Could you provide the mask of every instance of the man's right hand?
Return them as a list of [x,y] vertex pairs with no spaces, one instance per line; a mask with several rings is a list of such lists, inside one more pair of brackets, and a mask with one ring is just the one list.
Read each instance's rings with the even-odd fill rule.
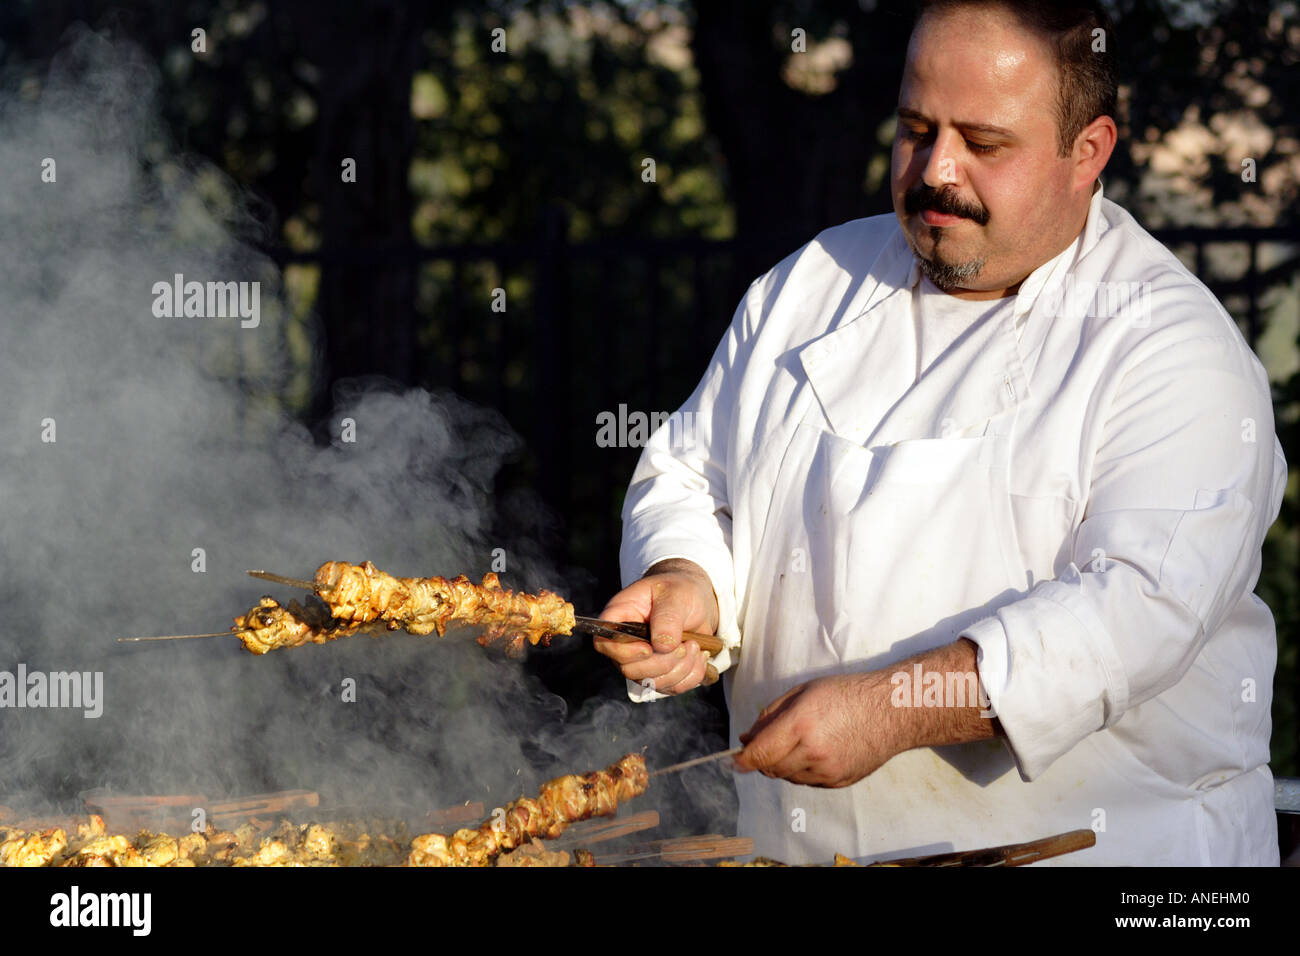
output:
[[593,639],[596,650],[614,660],[626,678],[665,694],[680,694],[702,684],[709,657],[695,641],[682,641],[682,632],[716,634],[719,615],[718,605],[709,577],[698,565],[683,559],[672,559],[653,565],[645,576],[613,596],[600,614],[600,619],[618,622],[648,622],[652,638],[651,645],[643,641],[623,642],[597,636]]

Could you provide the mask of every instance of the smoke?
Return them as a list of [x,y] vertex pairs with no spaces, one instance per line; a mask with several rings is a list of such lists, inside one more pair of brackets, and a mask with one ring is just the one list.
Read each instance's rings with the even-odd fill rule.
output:
[[[79,810],[78,792],[105,785],[121,793],[194,793],[215,799],[276,789],[319,790],[323,805],[418,811],[478,800],[498,806],[556,773],[589,770],[644,747],[654,763],[725,747],[724,739],[701,730],[704,706],[693,698],[638,708],[615,693],[576,712],[518,665],[486,653],[468,636],[354,638],[254,657],[233,638],[122,646],[117,636],[223,630],[265,592],[285,601],[293,594],[243,575],[249,567],[308,577],[323,560],[369,560],[397,574],[481,575],[504,548],[507,586],[570,592],[532,539],[494,532],[493,477],[521,444],[500,415],[450,396],[355,382],[336,393],[328,446],[318,444],[281,401],[282,385],[310,367],[317,329],[288,306],[281,274],[255,248],[263,232],[250,200],[212,166],[174,151],[158,119],[156,69],[136,49],[81,28],[70,30],[38,91],[7,89],[0,101],[0,164],[8,183],[0,193],[0,397],[3,401],[0,547],[0,670],[104,672],[103,716],[87,720],[80,709],[0,709],[0,800],[21,809]],[[168,315],[155,289],[180,274],[186,282],[259,283],[256,325],[233,315]],[[725,774],[707,772],[657,789],[674,804],[648,804],[690,829],[729,827],[733,803]],[[552,654],[593,654],[577,637]]]

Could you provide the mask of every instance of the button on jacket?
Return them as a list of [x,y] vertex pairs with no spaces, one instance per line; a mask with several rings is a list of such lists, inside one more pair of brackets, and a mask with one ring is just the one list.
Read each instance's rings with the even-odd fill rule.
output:
[[[1208,290],[1097,186],[1084,229],[1071,246],[1025,278],[1013,305],[973,324],[918,375],[913,303],[919,271],[894,215],[858,219],[825,231],[752,284],[680,420],[657,431],[645,448],[626,497],[621,561],[625,586],[660,559],[687,557],[708,572],[719,601],[733,744],[777,695],[816,676],[876,669],[965,635],[978,644],[978,672],[1006,738],[907,751],[852,787],[820,790],[751,774],[738,776],[741,834],[755,838],[755,852],[794,862],[825,861],[838,852],[874,859],[1021,842],[1084,826],[1097,830],[1097,847],[1051,861],[1064,864],[1277,864],[1268,742],[1277,635],[1270,611],[1254,593],[1265,532],[1278,513],[1286,476],[1265,373],[1232,320]],[[634,700],[656,697],[630,684]]]

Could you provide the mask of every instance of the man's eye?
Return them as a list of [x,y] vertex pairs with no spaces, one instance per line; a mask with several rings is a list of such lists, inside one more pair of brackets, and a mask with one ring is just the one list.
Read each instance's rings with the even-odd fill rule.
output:
[[902,133],[905,138],[915,140],[920,140],[926,138],[927,132],[923,130],[919,130],[909,127],[902,127]]
[[994,152],[1000,147],[996,144],[992,145],[975,143],[967,140],[968,148],[977,153],[989,154]]

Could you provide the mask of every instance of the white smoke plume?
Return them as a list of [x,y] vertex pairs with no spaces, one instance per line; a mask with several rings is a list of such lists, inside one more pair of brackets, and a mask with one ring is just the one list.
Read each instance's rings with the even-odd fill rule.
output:
[[[206,162],[176,152],[158,119],[156,68],[134,48],[82,27],[70,31],[37,92],[6,85],[0,101],[0,368],[1,434],[0,670],[104,672],[103,715],[89,720],[78,710],[0,708],[0,801],[19,809],[76,811],[79,791],[104,785],[125,793],[203,793],[216,798],[290,787],[318,790],[324,805],[420,810],[480,799],[491,805],[532,790],[549,774],[597,768],[634,749],[663,760],[720,750],[726,742],[696,731],[701,704],[691,699],[638,708],[615,694],[574,714],[516,664],[485,653],[469,636],[354,638],[254,657],[230,639],[120,646],[118,636],[222,630],[266,592],[284,601],[294,594],[243,575],[251,567],[308,577],[322,560],[369,560],[397,574],[483,574],[497,546],[511,557],[538,553],[536,543],[493,536],[492,477],[520,444],[501,416],[449,396],[356,384],[337,393],[329,446],[320,446],[276,399],[278,383],[297,369],[290,346],[309,347],[316,331],[287,313],[280,274],[254,247],[262,228],[239,189]],[[238,317],[158,317],[153,286],[178,274],[198,282],[259,282],[260,322],[247,329]],[[677,804],[650,803],[691,828],[727,828],[731,789],[722,772],[707,772],[658,788]],[[565,590],[566,582],[538,560],[512,561],[504,578],[508,586]],[[342,700],[346,678],[356,681],[356,703]],[[355,442],[342,440],[344,418],[355,422]],[[564,653],[593,653],[576,638]]]

